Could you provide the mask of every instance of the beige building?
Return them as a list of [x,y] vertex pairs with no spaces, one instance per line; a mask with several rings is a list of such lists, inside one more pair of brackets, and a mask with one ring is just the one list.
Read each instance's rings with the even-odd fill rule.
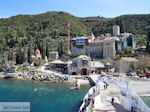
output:
[[118,72],[122,73],[126,73],[131,72],[131,67],[132,65],[136,67],[134,68],[138,68],[139,66],[140,61],[138,59],[129,57],[122,57],[122,58],[116,61],[115,62],[115,70]]
[[110,34],[106,34],[106,36],[101,36],[97,38],[92,34],[91,36],[87,37],[79,37],[71,39],[71,53],[72,55],[77,54],[82,54],[80,53],[87,55],[89,55],[94,58],[102,58],[100,59],[104,58],[109,57],[113,59],[114,59],[116,54],[115,45],[115,40],[116,42],[115,38],[111,38],[111,35]]
[[90,73],[94,72],[99,73],[101,73],[99,72],[105,68],[104,64],[97,61],[91,61],[91,58],[85,55],[80,55],[80,56],[76,58],[71,61],[66,62],[68,63],[68,74],[77,75],[75,74],[88,75]]
[[110,58],[114,59],[116,54],[115,45],[115,41],[108,38],[109,39],[102,40],[98,40],[90,42],[88,46],[86,48],[86,54],[90,54],[91,57],[98,58],[100,57],[105,58],[109,57]]
[[69,62],[68,60],[67,65],[68,74],[75,75],[77,75],[78,71],[77,73],[77,66],[76,62],[70,61]]
[[53,70],[64,73],[67,73],[71,75],[78,75],[76,74],[83,75],[89,75],[91,73],[96,72],[94,73],[99,73],[105,69],[105,67],[103,63],[96,61],[95,60],[91,61],[91,58],[85,55],[80,55],[79,57],[72,59],[74,60],[69,60],[68,62],[64,62],[60,60],[56,60],[49,63],[50,69]]
[[80,56],[72,60],[72,63],[68,63],[68,74],[75,74],[88,75],[90,73],[91,69],[91,58],[85,55],[80,55]]

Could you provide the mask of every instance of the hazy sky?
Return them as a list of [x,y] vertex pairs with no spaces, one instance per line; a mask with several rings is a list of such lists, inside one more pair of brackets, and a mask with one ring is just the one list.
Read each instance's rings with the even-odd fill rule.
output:
[[79,17],[95,16],[114,17],[125,14],[149,14],[150,12],[150,0],[0,0],[0,18],[3,18],[12,16],[20,14],[38,14],[43,13],[49,11],[64,11],[72,14]]

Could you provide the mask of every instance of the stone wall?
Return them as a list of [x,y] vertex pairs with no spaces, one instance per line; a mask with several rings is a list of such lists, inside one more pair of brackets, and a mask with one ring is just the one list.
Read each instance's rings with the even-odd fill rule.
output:
[[86,46],[86,54],[89,55],[89,53],[91,57],[98,58],[105,58],[109,57],[114,59],[116,54],[115,45],[115,41],[111,40],[107,40],[105,41],[98,41],[89,43],[89,46]]
[[[116,61],[115,64],[115,68],[117,72],[123,73],[127,73],[131,71],[131,65],[133,62],[131,61]],[[137,61],[139,62],[134,62],[135,63],[135,68],[138,68],[139,67],[139,63],[141,62]]]
[[71,53],[74,54],[81,54],[81,53],[85,54],[85,49],[86,51],[85,46],[81,47],[82,48],[77,47],[72,44],[71,45]]

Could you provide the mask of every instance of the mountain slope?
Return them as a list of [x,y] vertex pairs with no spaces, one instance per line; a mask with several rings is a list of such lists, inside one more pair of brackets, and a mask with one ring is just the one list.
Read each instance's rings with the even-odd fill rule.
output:
[[93,29],[94,34],[99,35],[102,33],[104,33],[104,34],[108,32],[112,33],[112,27],[114,24],[118,24],[118,20],[119,21],[119,25],[124,27],[124,30],[121,32],[130,32],[136,35],[147,34],[148,31],[150,31],[150,14],[148,15],[125,15],[114,18],[112,18],[107,21],[100,23],[97,24]]
[[[52,39],[56,39],[60,37],[61,36],[66,37],[67,35],[67,24],[69,20],[73,26],[73,23],[75,26],[71,28],[71,37],[86,35],[90,34],[91,30],[96,36],[98,36],[103,33],[104,34],[109,32],[112,33],[112,25],[117,24],[121,25],[121,31],[124,32],[131,32],[135,34],[146,34],[150,29],[150,15],[125,15],[114,18],[93,17],[82,18],[76,17],[67,13],[63,12],[48,12],[43,14],[35,15],[19,15],[4,19],[0,19],[0,51],[7,50],[10,48],[16,47],[20,45],[25,46],[23,45],[27,45],[29,40],[31,40],[35,41],[38,39],[43,39],[47,38],[51,40]],[[98,21],[94,23],[85,24],[81,24],[85,22],[89,22],[91,21]]]

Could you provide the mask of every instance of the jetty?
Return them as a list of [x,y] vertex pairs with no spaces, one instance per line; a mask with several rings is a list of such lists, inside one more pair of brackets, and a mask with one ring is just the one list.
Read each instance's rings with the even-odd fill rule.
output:
[[[142,85],[143,83],[145,87],[148,84],[150,84],[150,82],[138,82],[131,80],[133,81],[126,81],[126,78],[107,77],[101,77],[98,75],[90,75],[89,78],[90,82],[96,85],[92,87],[85,96],[83,100],[83,102],[79,110],[79,112],[106,112],[104,111],[111,112],[126,112],[135,110],[137,111],[150,112],[150,108],[144,103],[140,96],[144,94],[149,94],[150,96],[149,88],[150,90],[150,87],[146,87],[144,91],[140,91],[143,90]],[[140,86],[136,86],[136,84],[138,85]]]

